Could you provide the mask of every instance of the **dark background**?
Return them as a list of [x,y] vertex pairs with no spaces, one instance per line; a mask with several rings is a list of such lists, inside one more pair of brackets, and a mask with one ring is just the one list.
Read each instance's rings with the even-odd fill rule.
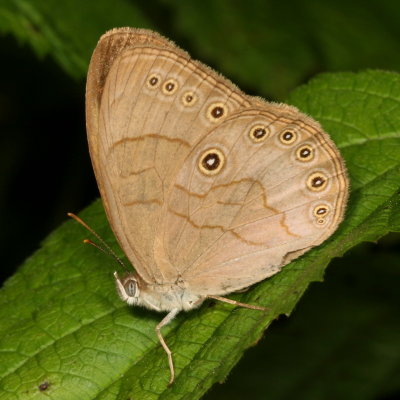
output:
[[[324,284],[314,284],[304,297],[293,317],[288,320],[283,317],[272,327],[262,345],[248,352],[226,384],[214,389],[207,398],[265,398],[264,376],[270,376],[269,398],[291,398],[302,392],[304,398],[338,398],[335,388],[342,384],[340,394],[346,391],[352,399],[395,399],[400,397],[400,352],[398,323],[399,235],[392,234],[375,244],[362,245],[340,260],[335,260],[329,268]],[[224,73],[248,93],[280,101],[292,90],[318,73],[345,70],[355,71],[371,68],[400,70],[400,3],[392,1],[368,2],[356,1],[351,3],[325,0],[318,3],[295,1],[286,5],[269,2],[233,2],[221,1],[198,3],[192,6],[172,1],[121,2],[136,9],[144,27],[151,27],[172,38],[194,56]],[[98,193],[87,149],[84,113],[84,72],[71,73],[50,51],[41,53],[34,49],[29,39],[4,28],[0,37],[0,157],[1,277],[2,281],[12,274],[24,260],[38,248],[42,240],[65,220],[67,211],[78,212],[97,198]],[[112,26],[135,25],[116,16],[102,13],[103,23],[97,34],[88,40],[87,50],[80,52],[86,65],[99,35]],[[290,337],[304,338],[302,348],[283,348],[273,343]],[[353,329],[347,339],[334,349],[329,345],[324,356],[324,345],[345,334],[346,329]],[[61,32],[62,15],[55,19],[43,12],[52,28]],[[276,70],[276,79],[263,79],[263,58],[256,57],[266,57],[265,68],[269,74]],[[30,20],[31,36],[40,35],[42,26]],[[306,341],[314,332],[321,332],[321,341],[317,344]],[[304,352],[308,362],[315,364],[304,369]],[[262,369],[263,359],[274,366]],[[2,11],[8,8],[0,4],[0,24]]]
[[86,140],[84,107],[85,85],[84,79],[77,80],[70,77],[49,57],[39,60],[30,47],[19,44],[14,37],[8,35],[0,38],[2,74],[0,80],[0,122],[1,126],[0,159],[1,179],[0,177],[1,236],[0,240],[2,259],[1,276],[2,280],[13,273],[20,263],[39,247],[42,240],[64,220],[68,211],[77,212],[92,202],[99,195],[92,171]]

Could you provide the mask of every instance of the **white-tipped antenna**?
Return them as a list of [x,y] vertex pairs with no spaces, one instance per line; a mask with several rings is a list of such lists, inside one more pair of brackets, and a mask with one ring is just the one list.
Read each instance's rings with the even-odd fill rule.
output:
[[86,244],[90,244],[92,245],[104,253],[112,256],[125,270],[129,270],[128,269],[123,262],[105,241],[105,240],[101,238],[99,234],[96,232],[79,217],[76,215],[72,213],[67,213],[67,215],[75,220],[84,227],[97,238],[104,247],[104,248],[100,246],[92,241],[88,239],[84,239],[83,242]]

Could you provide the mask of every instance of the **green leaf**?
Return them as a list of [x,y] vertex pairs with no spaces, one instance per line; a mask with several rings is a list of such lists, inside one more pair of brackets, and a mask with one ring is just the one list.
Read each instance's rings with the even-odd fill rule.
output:
[[[169,373],[166,356],[157,340],[154,330],[162,315],[145,310],[129,308],[117,298],[112,276],[115,266],[105,255],[90,247],[79,245],[78,240],[88,235],[73,221],[64,224],[45,241],[42,248],[28,260],[0,291],[0,399],[31,399],[39,397],[39,385],[46,382],[45,394],[57,399],[198,399],[216,382],[224,379],[246,349],[258,341],[266,328],[278,315],[290,313],[311,281],[322,280],[324,270],[330,260],[363,241],[377,240],[388,232],[400,230],[399,188],[400,184],[400,80],[398,74],[379,71],[368,71],[357,74],[328,74],[320,76],[293,93],[289,101],[319,120],[337,144],[346,160],[352,184],[351,196],[345,220],[331,239],[284,268],[279,274],[255,286],[245,294],[231,296],[244,302],[269,306],[270,312],[241,309],[225,304],[206,303],[198,310],[181,314],[162,331],[173,352],[177,375],[174,385],[167,388]],[[116,244],[99,201],[82,213],[82,217],[115,248]]]
[[207,64],[215,65],[219,71],[255,94],[276,99],[284,99],[290,91],[308,78],[322,71],[354,70],[368,68],[397,69],[400,64],[400,31],[398,22],[399,4],[390,0],[369,1],[323,0],[316,2],[304,0],[292,0],[289,5],[284,2],[257,0],[248,1],[214,0],[193,1],[155,0],[137,2],[122,0],[70,1],[44,0],[3,0],[0,5],[0,32],[14,34],[20,41],[29,43],[39,56],[50,55],[72,76],[78,78],[84,77],[92,50],[101,34],[114,27],[128,26],[153,28],[163,33]]
[[274,400],[295,398],[299,400],[344,399],[360,400],[395,399],[400,387],[400,381],[397,377],[400,366],[400,323],[398,285],[400,254],[386,239],[378,245],[361,245],[342,258],[334,260],[328,268],[324,284],[312,284],[300,301],[290,319],[282,318],[271,326],[266,335],[255,348],[249,350],[223,385],[217,385],[205,396],[204,400],[242,399],[250,396],[252,400]]
[[60,1],[54,0],[3,0],[0,6],[0,32],[5,33],[12,32],[20,42],[28,42],[40,57],[50,54],[65,70],[68,74],[76,78],[82,78],[86,75],[88,63],[92,52],[101,34],[110,29],[123,26],[151,27],[150,23],[138,7],[131,3],[123,1],[110,2],[109,0],[84,1],[76,0]]
[[191,44],[191,51],[203,60],[208,60],[208,64],[214,64],[235,82],[239,82],[257,95],[279,99],[284,99],[290,91],[309,77],[323,71],[355,70],[365,68],[397,69],[400,64],[399,23],[398,25],[399,5],[391,0],[370,1],[358,0],[349,1],[345,0],[322,0],[318,1],[296,0],[285,2],[258,0],[247,1],[213,0],[203,0],[200,8],[197,2],[190,1],[162,0],[171,10],[172,26],[176,36]]

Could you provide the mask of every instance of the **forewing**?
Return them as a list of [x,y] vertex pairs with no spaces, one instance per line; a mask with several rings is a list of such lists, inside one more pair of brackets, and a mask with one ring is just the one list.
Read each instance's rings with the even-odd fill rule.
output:
[[198,62],[192,61],[189,56],[165,39],[149,31],[124,29],[109,32],[101,39],[93,55],[88,75],[87,92],[87,123],[90,152],[102,198],[111,226],[127,256],[143,279],[150,283],[176,282],[180,272],[170,257],[166,254],[163,240],[159,235],[160,224],[165,220],[165,214],[168,207],[167,200],[186,159],[197,142],[210,131],[235,112],[250,105],[252,101],[229,82]]

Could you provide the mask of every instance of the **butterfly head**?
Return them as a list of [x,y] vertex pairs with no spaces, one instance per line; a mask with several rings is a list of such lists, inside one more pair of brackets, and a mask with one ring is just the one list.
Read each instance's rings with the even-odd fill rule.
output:
[[116,283],[117,291],[121,299],[129,305],[134,305],[138,303],[139,295],[140,297],[140,292],[139,288],[138,281],[134,274],[129,274],[120,279],[116,271],[114,275]]

